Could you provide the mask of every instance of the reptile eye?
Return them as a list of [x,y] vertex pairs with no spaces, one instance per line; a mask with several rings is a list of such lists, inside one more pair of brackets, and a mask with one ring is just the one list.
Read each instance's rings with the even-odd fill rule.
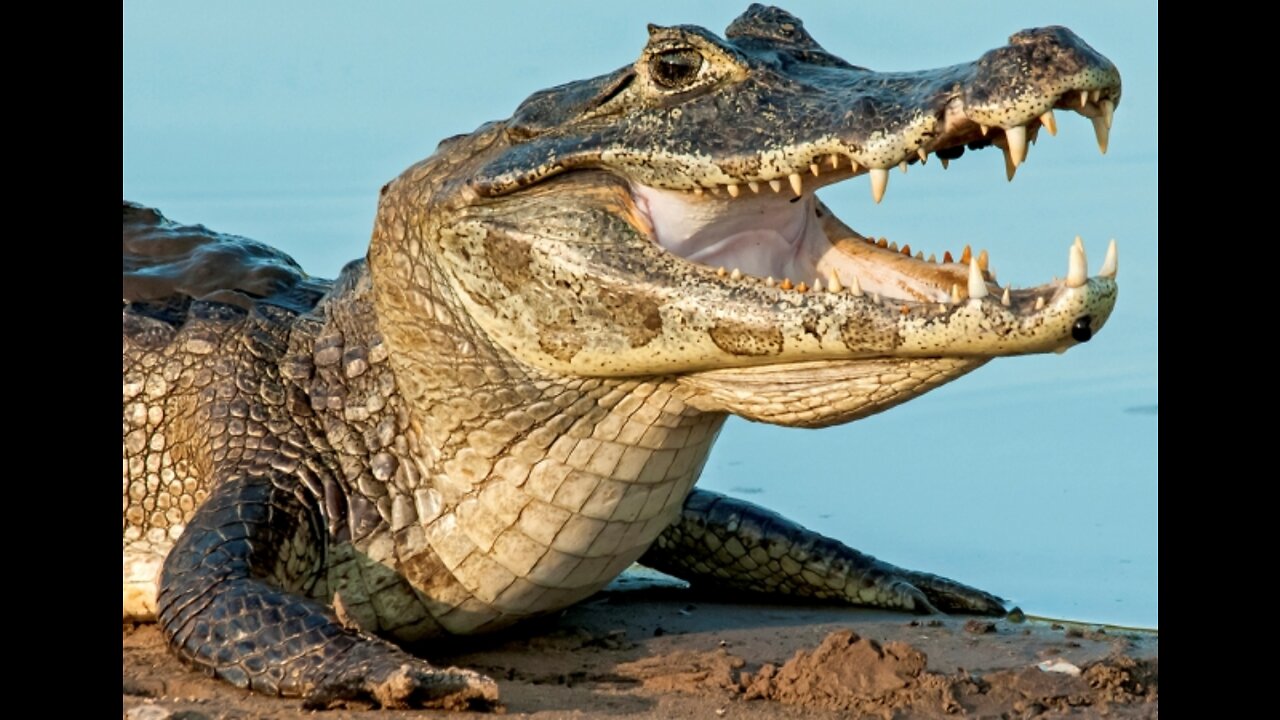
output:
[[664,88],[675,89],[688,84],[694,80],[698,75],[703,63],[703,59],[700,53],[692,49],[685,48],[664,51],[654,56],[650,62],[650,73],[657,84]]

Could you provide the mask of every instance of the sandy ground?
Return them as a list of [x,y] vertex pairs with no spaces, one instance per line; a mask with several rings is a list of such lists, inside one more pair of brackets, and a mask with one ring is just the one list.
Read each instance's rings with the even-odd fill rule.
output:
[[[507,716],[538,718],[782,718],[1089,717],[1158,718],[1158,634],[1036,621],[991,621],[956,616],[935,618],[859,609],[736,602],[624,577],[608,591],[561,614],[502,635],[415,649],[436,663],[468,666],[498,679]],[[427,711],[382,711],[356,706],[317,712],[302,709],[300,701],[255,696],[188,670],[166,652],[156,627],[148,625],[123,629],[123,709],[129,720],[177,720],[321,718],[457,718],[458,714]]]

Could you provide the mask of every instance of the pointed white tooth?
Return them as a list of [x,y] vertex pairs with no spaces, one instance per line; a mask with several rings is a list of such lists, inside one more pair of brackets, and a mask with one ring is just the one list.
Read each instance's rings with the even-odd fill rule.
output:
[[760,189],[759,183],[755,181],[749,181],[748,186],[752,191],[754,193],[759,193]]
[[877,305],[882,305],[882,299],[879,293],[872,293],[872,301]]
[[1112,126],[1115,106],[1113,100],[1108,99],[1101,101],[1100,105],[1105,123],[1109,130]]
[[894,241],[889,243],[889,247],[888,249],[893,252],[897,252],[898,250],[898,246],[896,242],[897,241]]
[[1101,96],[1101,89],[1096,89],[1090,92],[1090,100],[1095,103],[1099,103]]
[[1043,297],[1037,297],[1035,305],[1035,310],[1042,310],[1045,306],[1045,301]]
[[829,272],[827,284],[827,289],[833,293],[838,293],[842,291],[843,287],[841,284],[837,275]]
[[725,267],[721,266],[716,269],[717,276],[721,277],[725,277],[727,272]]
[[851,277],[849,291],[851,295],[861,297],[863,294],[857,275]]
[[839,164],[839,156],[835,153],[831,153],[829,156],[829,161],[833,169],[838,168]]
[[876,203],[880,203],[886,191],[888,180],[888,170],[884,168],[871,168],[869,171],[871,185],[872,197]]
[[908,161],[904,160],[899,163],[898,167],[903,174],[906,174],[908,170]]
[[1117,275],[1118,265],[1117,246],[1116,242],[1113,238],[1110,242],[1103,264],[1099,272],[1099,276],[1106,278],[1113,278]]
[[1004,158],[1007,181],[1011,182],[1015,175],[1017,168],[1017,164],[1013,161],[1012,152],[1007,146],[1002,149]]
[[922,251],[916,251],[918,252],[914,256],[916,260],[920,261],[924,261],[924,255]]
[[767,276],[765,280],[765,284],[769,287],[774,287],[776,283],[775,279],[771,276]]
[[1077,235],[1074,239],[1073,244],[1074,247],[1077,247],[1083,252],[1085,248],[1084,247],[1083,241],[1081,236]]
[[1088,91],[1082,90],[1080,92],[1080,106],[1083,110],[1087,105],[1089,100],[1089,96]]
[[812,287],[813,291],[819,293],[824,291],[824,286],[820,278],[815,278]]
[[951,300],[952,304],[961,302],[962,298],[960,294],[959,288],[957,284],[953,284],[951,288]]
[[739,268],[734,268],[730,275],[729,274],[730,279],[735,280],[739,280],[742,278],[742,274]]
[[780,180],[769,180],[770,188],[776,193],[781,192],[783,186]]
[[970,262],[968,282],[968,293],[970,298],[979,299],[988,296],[988,290],[984,280],[976,258],[971,258]]
[[936,254],[934,253],[930,253],[928,257],[927,262],[932,263],[936,263],[937,261]]
[[1024,126],[1016,126],[1018,127],[1006,128],[1005,133],[1012,161],[1015,166],[1021,165],[1025,161],[1027,153],[1027,128]]
[[1052,108],[1041,115],[1039,119],[1042,124],[1048,131],[1051,135],[1056,136],[1057,132],[1056,118],[1053,113]]
[[1011,295],[1009,287],[1006,287],[1001,298],[1001,304],[1006,307],[1011,306]]
[[1107,153],[1109,138],[1109,129],[1105,121],[1102,117],[1093,117],[1091,119],[1094,129],[1099,149],[1102,154]]
[[1073,288],[1083,286],[1087,280],[1087,263],[1085,254],[1081,246],[1073,245],[1070,250],[1069,255],[1069,266],[1067,275],[1065,281],[1066,287]]
[[980,123],[980,130],[982,135],[985,136],[989,133],[989,126]]
[[922,165],[927,164],[928,153],[922,148],[917,148],[917,155],[919,158]]
[[854,173],[859,171],[860,167],[856,159],[852,155],[848,155],[851,164],[851,168]]
[[809,167],[811,172],[815,177],[820,175],[820,166],[816,163],[810,163]]
[[947,311],[946,305],[944,304],[939,304],[938,307],[939,312],[944,313]]
[[787,177],[796,196],[801,196],[803,191],[802,178],[798,173],[792,173]]
[[726,186],[729,195],[735,198],[740,197],[740,187],[736,184],[730,184]]
[[948,168],[949,164],[949,160],[946,158],[939,158],[942,166],[945,171]]

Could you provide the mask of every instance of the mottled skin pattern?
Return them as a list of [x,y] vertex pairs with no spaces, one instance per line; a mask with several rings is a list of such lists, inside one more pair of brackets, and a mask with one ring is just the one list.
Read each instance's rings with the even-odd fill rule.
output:
[[[795,17],[755,5],[720,39],[700,28],[656,28],[637,66],[535,95],[509,120],[442,143],[439,151],[384,187],[369,253],[330,284],[307,277],[288,257],[252,241],[171,223],[151,209],[124,205],[124,569],[126,618],[157,619],[179,658],[240,686],[315,703],[364,698],[386,706],[489,707],[498,701],[494,682],[468,670],[434,667],[388,643],[487,631],[568,606],[594,593],[637,560],[691,580],[730,588],[922,611],[1002,612],[999,598],[949,580],[888,565],[747,503],[692,489],[727,413],[787,425],[826,426],[878,412],[970,371],[994,356],[1067,348],[1102,326],[1116,298],[1113,278],[1044,285],[1004,303],[982,298],[982,275],[968,285],[973,298],[952,304],[849,293],[805,293],[688,262],[660,248],[635,184],[667,190],[786,178],[838,142],[861,163],[836,173],[837,179],[913,158],[924,137],[938,153],[984,144],[978,123],[1027,122],[1080,89],[1119,101],[1118,76],[1110,65],[1066,30],[1028,31],[975,64],[922,73],[881,76],[843,63],[814,44]],[[686,61],[694,52],[706,73],[667,88],[654,85],[655,62]],[[966,269],[920,263],[919,275],[963,282]],[[746,110],[766,119],[730,132],[714,119]],[[805,197],[830,236],[859,237]]]

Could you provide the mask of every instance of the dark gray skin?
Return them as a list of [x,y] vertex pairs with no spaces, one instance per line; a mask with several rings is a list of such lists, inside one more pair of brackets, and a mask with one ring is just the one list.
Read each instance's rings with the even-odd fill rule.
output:
[[[173,651],[187,663],[242,687],[318,704],[363,698],[390,707],[488,708],[497,705],[497,684],[469,670],[434,667],[391,643],[499,629],[586,598],[636,560],[706,586],[928,612],[1002,613],[1000,598],[950,580],[889,565],[750,504],[692,488],[727,412],[795,427],[829,425],[876,413],[962,375],[995,356],[1065,349],[1101,328],[1115,300],[1114,270],[994,298],[984,266],[928,262],[865,243],[812,199],[813,187],[935,153],[956,158],[963,146],[1011,145],[1050,108],[1076,106],[1108,123],[1120,90],[1114,67],[1064,28],[1025,31],[975,63],[921,73],[877,74],[849,65],[818,48],[794,16],[754,5],[720,39],[698,27],[651,28],[650,44],[632,68],[533,95],[512,119],[442,143],[438,152],[384,187],[370,252],[331,283],[307,277],[290,258],[256,242],[168,222],[155,210],[124,204],[124,525],[126,618],[157,618]],[[799,212],[854,261],[838,260],[831,277],[911,286],[902,296],[843,291],[833,282],[824,293],[717,271],[661,249],[657,205],[670,192],[772,181],[796,186],[797,202],[765,195],[751,217]],[[735,222],[736,207],[692,192],[673,197],[707,219]],[[856,159],[803,184],[794,176],[837,151]]]

